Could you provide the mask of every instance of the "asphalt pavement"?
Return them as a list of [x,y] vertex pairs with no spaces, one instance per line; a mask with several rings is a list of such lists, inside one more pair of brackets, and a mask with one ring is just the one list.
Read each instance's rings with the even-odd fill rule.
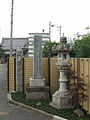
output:
[[25,110],[10,104],[9,102],[8,104],[7,95],[7,65],[5,64],[1,66],[0,67],[0,120],[51,120],[53,119],[48,116],[41,113],[39,113],[35,111],[31,110],[32,111],[27,111]]

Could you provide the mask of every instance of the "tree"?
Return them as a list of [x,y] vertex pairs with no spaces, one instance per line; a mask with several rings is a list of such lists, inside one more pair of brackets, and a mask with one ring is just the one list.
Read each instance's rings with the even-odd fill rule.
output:
[[89,58],[90,56],[90,35],[87,35],[83,36],[84,37],[80,40],[76,40],[73,47],[74,47],[74,50],[76,54],[76,56],[80,58],[80,57],[84,57],[82,58],[86,57]]
[[57,55],[58,54],[52,51],[52,47],[55,45],[58,45],[59,43],[49,41],[45,43],[43,49],[42,48],[42,53],[44,57],[52,57]]

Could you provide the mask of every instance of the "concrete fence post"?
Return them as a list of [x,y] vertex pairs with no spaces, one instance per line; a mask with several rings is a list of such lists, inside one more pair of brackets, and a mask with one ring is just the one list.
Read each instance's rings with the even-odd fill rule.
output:
[[23,92],[23,65],[22,67],[23,61],[23,50],[21,49],[17,49],[16,54],[16,92]]

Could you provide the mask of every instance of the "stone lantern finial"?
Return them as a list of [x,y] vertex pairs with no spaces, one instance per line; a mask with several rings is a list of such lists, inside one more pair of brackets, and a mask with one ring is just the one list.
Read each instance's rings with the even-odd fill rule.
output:
[[62,44],[66,44],[67,43],[67,39],[64,35],[64,34],[63,32],[63,37],[61,37],[60,43]]

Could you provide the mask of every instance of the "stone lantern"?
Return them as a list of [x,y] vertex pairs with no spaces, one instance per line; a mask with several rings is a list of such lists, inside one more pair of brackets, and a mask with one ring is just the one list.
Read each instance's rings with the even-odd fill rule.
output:
[[60,44],[61,45],[55,46],[51,49],[53,49],[53,51],[58,52],[58,57],[57,55],[58,63],[56,63],[56,65],[58,69],[60,74],[59,83],[59,90],[54,93],[52,97],[52,102],[50,104],[51,106],[57,108],[57,109],[62,108],[70,108],[72,107],[72,103],[70,103],[70,101],[72,97],[69,90],[68,89],[68,78],[66,73],[69,69],[71,67],[70,58],[70,52],[72,52],[72,50],[73,50],[71,46],[67,44],[66,36],[65,38],[63,34],[63,37],[61,37]]

